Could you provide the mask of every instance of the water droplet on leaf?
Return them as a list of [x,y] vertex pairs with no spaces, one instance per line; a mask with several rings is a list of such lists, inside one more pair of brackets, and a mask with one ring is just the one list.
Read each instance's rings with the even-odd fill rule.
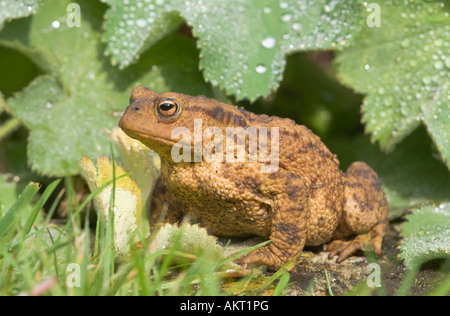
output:
[[286,14],[282,16],[281,19],[283,22],[288,22],[290,21],[292,17],[291,14]]
[[434,67],[439,70],[440,69],[442,69],[444,64],[443,63],[443,62],[439,60],[440,61],[436,61],[434,64]]
[[266,48],[269,49],[273,48],[275,46],[276,40],[272,37],[267,37],[261,41],[261,45]]
[[265,73],[267,69],[267,67],[265,65],[261,64],[260,64],[255,67],[255,71],[260,74]]
[[147,24],[146,20],[144,19],[138,19],[136,22],[136,24],[137,26],[142,28],[146,26]]

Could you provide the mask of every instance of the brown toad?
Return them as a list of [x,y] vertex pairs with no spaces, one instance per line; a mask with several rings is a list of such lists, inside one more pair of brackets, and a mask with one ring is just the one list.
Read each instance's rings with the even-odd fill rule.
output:
[[[328,247],[331,256],[338,255],[338,263],[357,251],[371,245],[378,256],[381,252],[381,245],[387,223],[388,206],[377,175],[369,166],[362,162],[355,162],[343,174],[339,168],[339,162],[318,137],[307,128],[289,119],[254,114],[243,109],[201,96],[194,97],[172,92],[160,94],[140,85],[133,90],[129,106],[120,121],[119,126],[130,136],[140,141],[161,156],[161,176],[153,193],[152,204],[152,220],[164,217],[166,222],[178,222],[185,213],[192,212],[212,234],[233,237],[257,235],[269,238],[271,243],[246,255],[242,260],[242,264],[261,263],[272,269],[278,268],[301,253],[305,245],[318,245],[332,241]],[[268,166],[268,151],[276,154],[276,167],[264,173],[260,166]],[[243,148],[244,156],[238,157],[239,149],[233,131],[244,138]],[[256,130],[260,138],[256,146],[251,147],[251,132]],[[223,159],[208,160],[213,154],[223,155]],[[183,160],[179,155],[182,151],[186,151]],[[232,148],[231,157],[225,149]],[[184,146],[174,148],[175,144]]]

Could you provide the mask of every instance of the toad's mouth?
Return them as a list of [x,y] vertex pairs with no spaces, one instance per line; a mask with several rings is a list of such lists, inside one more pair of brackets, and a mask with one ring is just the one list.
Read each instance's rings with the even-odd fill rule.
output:
[[125,126],[120,126],[125,133],[132,138],[138,140],[152,149],[152,144],[156,143],[168,146],[173,146],[176,144],[184,146],[191,146],[191,144],[184,144],[183,140],[171,139],[164,138],[154,135],[150,130],[144,129],[136,130],[123,127]]

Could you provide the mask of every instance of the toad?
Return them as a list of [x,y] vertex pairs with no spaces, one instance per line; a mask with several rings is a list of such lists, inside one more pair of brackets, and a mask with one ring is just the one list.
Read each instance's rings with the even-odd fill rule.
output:
[[[161,161],[161,175],[154,189],[151,205],[151,217],[153,221],[163,218],[165,222],[178,223],[186,213],[193,213],[203,226],[214,235],[232,237],[261,236],[271,240],[269,244],[251,252],[241,259],[242,265],[261,264],[274,271],[291,260],[297,260],[305,245],[314,245],[328,244],[329,258],[337,257],[337,262],[341,262],[358,250],[372,249],[377,255],[381,255],[381,246],[387,224],[388,205],[377,174],[365,162],[353,162],[344,173],[340,171],[338,159],[311,130],[288,119],[258,114],[202,96],[190,96],[175,92],[159,93],[140,85],[133,90],[128,107],[118,124],[129,136],[138,140],[159,154]],[[276,154],[276,159],[269,159],[269,151]],[[256,143],[252,140],[254,135],[260,138]],[[273,168],[262,169],[270,164]]]

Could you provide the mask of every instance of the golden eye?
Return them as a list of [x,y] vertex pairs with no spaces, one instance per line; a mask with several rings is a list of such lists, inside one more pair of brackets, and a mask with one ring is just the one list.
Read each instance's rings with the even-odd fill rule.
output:
[[171,99],[167,99],[159,102],[157,106],[157,110],[160,116],[165,117],[172,117],[178,114],[180,110],[180,108],[179,104],[175,101]]

